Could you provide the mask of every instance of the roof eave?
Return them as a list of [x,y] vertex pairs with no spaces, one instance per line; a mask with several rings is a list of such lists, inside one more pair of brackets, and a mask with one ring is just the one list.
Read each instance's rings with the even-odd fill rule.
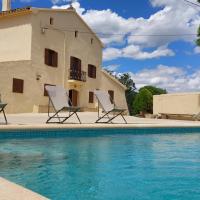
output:
[[120,86],[125,90],[127,90],[127,87],[120,82],[106,71],[104,69],[100,70],[108,77],[118,84]]

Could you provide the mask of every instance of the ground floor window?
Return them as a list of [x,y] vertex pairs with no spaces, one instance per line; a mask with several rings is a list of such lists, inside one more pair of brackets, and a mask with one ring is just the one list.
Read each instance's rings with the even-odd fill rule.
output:
[[89,103],[94,103],[94,93],[93,92],[89,92]]
[[108,92],[110,96],[111,102],[114,103],[114,91],[112,90],[108,90]]
[[15,78],[13,78],[13,84],[12,89],[13,93],[23,93],[24,87],[24,80]]
[[44,96],[48,96],[48,94],[45,88],[47,86],[54,86],[56,85],[48,84],[44,84]]

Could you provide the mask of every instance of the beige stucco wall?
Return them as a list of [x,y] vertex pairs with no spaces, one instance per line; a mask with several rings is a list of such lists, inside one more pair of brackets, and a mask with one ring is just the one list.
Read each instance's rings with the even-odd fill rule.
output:
[[27,60],[31,60],[31,38],[32,28],[30,22],[30,16],[20,16],[16,18],[14,19],[16,20],[11,20],[14,18],[2,19],[1,18],[0,25],[0,62],[13,61]]
[[128,110],[125,94],[125,88],[123,87],[114,80],[107,73],[102,71],[101,74],[102,72],[101,79],[101,84],[99,89],[106,91],[111,90],[115,91],[114,92],[114,100],[115,102],[117,107],[126,109]]
[[[32,56],[33,66],[38,69],[38,73],[42,75],[41,82],[45,83],[54,84],[64,85],[68,89],[76,89],[79,93],[78,102],[80,107],[93,107],[96,105],[88,103],[88,99],[89,91],[93,91],[93,90],[98,88],[100,83],[100,74],[102,59],[102,47],[100,43],[97,39],[92,33],[88,34],[90,31],[80,18],[72,11],[60,12],[41,11],[32,16],[33,31],[32,48]],[[76,83],[72,84],[68,82],[69,73],[70,65],[70,55],[81,59],[82,63],[82,71],[87,72],[88,68],[88,64],[94,64],[97,68],[97,78],[95,79],[89,78],[87,75],[87,81],[80,86]],[[49,48],[54,50],[58,52],[58,68],[54,68],[44,65],[44,48]],[[54,24],[52,25],[49,24],[50,18],[51,16],[54,20]],[[75,29],[79,31],[77,39],[74,33]],[[46,28],[44,33],[41,33],[41,26]],[[91,38],[93,38],[93,44],[91,44]],[[86,34],[80,32],[88,32]],[[41,102],[42,105],[45,102]]]
[[[33,67],[32,69],[31,61],[18,61],[14,62],[4,62],[0,63],[0,92],[2,97],[2,101],[9,104],[8,105],[6,109],[7,114],[8,113],[20,113],[33,112],[33,107],[34,105],[38,105],[43,97],[43,88],[40,83],[40,82],[36,80],[36,71]],[[24,80],[24,92],[23,94],[15,93],[12,92],[13,80],[13,78],[22,79]]]
[[182,93],[178,94],[173,94],[159,95],[155,95],[153,98],[153,110],[154,114],[162,113],[169,114],[196,114],[200,112],[200,93]]
[[[83,21],[72,11],[61,12],[49,11],[40,11],[34,10],[32,14],[25,16],[0,20],[0,24],[2,31],[0,28],[0,36],[4,34],[4,28],[12,29],[12,33],[10,32],[4,40],[4,46],[0,47],[0,52],[3,51],[2,59],[0,59],[0,92],[2,95],[2,100],[8,103],[7,110],[6,108],[7,113],[20,113],[45,111],[47,107],[48,97],[44,97],[44,84],[62,85],[67,89],[74,89],[79,92],[78,101],[78,107],[95,109],[97,105],[96,102],[89,104],[89,92],[97,89],[110,90],[114,90],[116,103],[120,107],[127,108],[125,97],[125,89],[119,84],[108,76],[101,72],[102,56],[102,45],[99,41]],[[82,70],[86,72],[88,71],[88,63],[97,66],[97,78],[95,79],[87,77],[87,82],[81,82],[75,81],[69,83],[70,55],[81,59],[82,63]],[[58,67],[56,68],[48,66],[44,64],[44,48],[48,48],[58,52]],[[12,92],[12,82],[13,78],[24,79],[24,94],[17,94]],[[78,38],[75,38],[74,31],[67,31],[69,30],[79,30]],[[49,24],[50,17],[54,17],[54,25]],[[6,51],[11,42],[15,44],[14,46]],[[42,27],[48,28],[42,34],[41,29]],[[40,75],[40,80],[36,80],[37,75]],[[93,44],[91,44],[91,38],[93,38]]]

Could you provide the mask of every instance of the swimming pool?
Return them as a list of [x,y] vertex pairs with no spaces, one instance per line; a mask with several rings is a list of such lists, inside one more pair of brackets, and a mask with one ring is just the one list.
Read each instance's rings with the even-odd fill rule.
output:
[[137,200],[170,200],[174,199],[179,200],[200,200],[200,128],[166,128],[152,129],[123,129],[75,130],[32,131],[0,133],[0,176],[15,182],[35,191],[51,199],[60,200],[68,199],[72,200],[79,199],[94,200],[92,199],[101,200],[109,199],[118,200],[128,200],[132,199]]

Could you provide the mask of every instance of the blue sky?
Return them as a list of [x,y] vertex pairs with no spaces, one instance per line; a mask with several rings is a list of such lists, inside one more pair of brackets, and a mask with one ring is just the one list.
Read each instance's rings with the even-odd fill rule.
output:
[[[86,22],[98,33],[106,33],[106,36],[99,35],[105,45],[103,66],[118,73],[122,73],[126,72],[130,73],[138,88],[147,85],[153,85],[164,88],[171,92],[200,91],[200,49],[195,46],[195,36],[197,28],[200,23],[200,7],[193,7],[182,0],[92,0],[81,0],[79,1],[74,1],[73,5]],[[69,0],[15,0],[11,3],[13,8],[28,6],[39,7],[49,7],[56,6],[62,8],[66,8]],[[188,36],[180,36],[183,34],[192,34]],[[165,36],[174,34],[178,36]],[[195,2],[195,0],[190,1]]]

